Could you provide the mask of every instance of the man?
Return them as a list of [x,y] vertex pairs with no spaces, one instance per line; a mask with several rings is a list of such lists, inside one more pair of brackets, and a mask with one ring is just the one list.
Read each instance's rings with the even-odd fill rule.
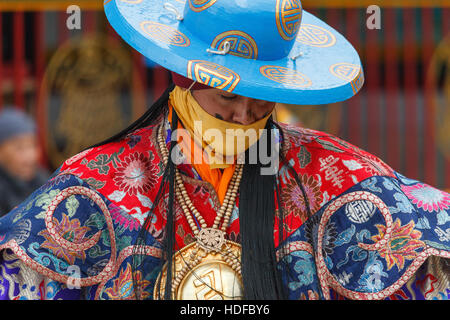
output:
[[[168,3],[162,0],[124,1],[105,1],[106,16],[117,32],[138,51],[172,71],[173,83],[140,119],[115,136],[67,160],[49,182],[0,222],[0,263],[8,269],[1,284],[17,290],[3,290],[3,298],[88,299],[384,299],[446,299],[449,287],[446,261],[450,256],[447,235],[449,224],[450,195],[425,184],[403,177],[379,159],[336,137],[312,130],[276,123],[272,117],[276,103],[319,104],[345,100],[357,93],[364,79],[358,55],[349,43],[328,25],[302,10],[300,1],[257,0],[253,1],[209,0]],[[44,288],[39,292],[29,288]]]
[[0,113],[0,215],[2,216],[6,214],[28,197],[33,191],[45,183],[48,177],[39,166],[39,147],[37,141],[34,122],[28,115],[21,111],[13,108],[4,108]]

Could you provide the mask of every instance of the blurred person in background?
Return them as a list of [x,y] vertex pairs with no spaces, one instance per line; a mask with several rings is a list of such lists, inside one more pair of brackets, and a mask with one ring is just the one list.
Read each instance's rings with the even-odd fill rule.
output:
[[39,148],[36,135],[36,127],[32,118],[22,111],[12,108],[4,108],[0,113],[0,216],[5,215],[21,202],[37,188],[44,184],[49,175],[39,166]]

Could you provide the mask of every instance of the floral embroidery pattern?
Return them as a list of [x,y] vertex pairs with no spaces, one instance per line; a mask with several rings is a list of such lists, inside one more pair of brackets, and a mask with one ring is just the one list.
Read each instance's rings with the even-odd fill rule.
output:
[[372,155],[365,152],[362,161],[360,161],[360,163],[365,170],[367,172],[374,175],[381,175],[388,176],[392,174],[392,169],[381,160],[378,158]]
[[392,168],[391,168],[385,163],[377,157],[345,141],[333,136],[328,136],[328,138],[337,143],[345,149],[349,149],[353,151],[352,154],[359,160],[359,164],[363,167],[365,171],[372,175],[391,176],[394,172]]
[[[114,165],[113,166],[113,167],[117,167],[117,163],[120,162],[119,158],[119,154],[121,154],[124,150],[124,148],[120,148],[118,151],[111,154],[99,154],[96,158],[95,160],[91,160],[87,163],[86,167],[92,170],[97,170],[99,175],[105,175],[109,173],[110,167],[111,169],[110,164]],[[86,161],[86,159],[83,159],[82,162]]]
[[[295,181],[291,183],[286,185],[286,189],[282,194],[283,201],[288,209],[288,212],[292,212],[294,216],[299,217],[304,221],[308,218],[307,214],[307,210],[304,197],[302,191]],[[320,207],[322,200],[322,193],[320,189],[320,185],[318,181],[313,178],[313,176],[308,176],[307,174],[303,174],[303,175],[299,177],[305,191],[307,199],[309,203],[311,214],[315,213]]]
[[[436,272],[429,276],[430,268],[426,268],[427,277],[412,278],[422,262],[428,264],[432,255],[448,258],[449,196],[419,182],[394,176],[383,163],[348,144],[320,133],[292,127],[286,130],[282,125],[286,165],[281,168],[278,182],[282,198],[274,203],[277,211],[279,202],[284,207],[285,241],[282,245],[277,244],[279,219],[275,221],[274,234],[277,257],[289,253],[278,263],[290,299],[376,299],[421,297],[421,293],[430,298],[448,298],[449,290],[435,282],[443,267],[430,262]],[[45,298],[134,299],[137,292],[143,299],[151,297],[157,274],[160,270],[161,256],[160,245],[163,239],[168,193],[164,194],[146,224],[141,224],[152,206],[164,168],[154,144],[156,134],[152,127],[145,127],[131,134],[127,139],[94,149],[65,163],[56,177],[20,207],[0,221],[0,244],[16,253],[16,259],[21,259],[19,267],[10,268],[0,256],[1,274],[16,273],[25,263],[36,273],[54,280],[44,283]],[[388,208],[393,221],[389,226],[378,225],[381,211],[358,223],[344,217],[346,208],[342,206],[327,219],[322,219],[329,202],[350,193],[368,190],[380,198]],[[199,211],[212,223],[219,205],[212,187],[198,180],[198,175],[189,164],[182,164],[178,167],[184,175],[186,187]],[[148,243],[150,247],[148,264],[138,273],[126,261],[133,253],[132,245],[142,225],[149,231]],[[19,286],[21,295],[17,296],[17,287],[23,276],[4,276],[0,286],[0,297],[23,298],[30,292],[41,288],[37,282]],[[88,194],[75,194],[55,210],[54,230],[45,231],[46,210],[55,197],[73,186],[91,190]],[[180,248],[195,240],[179,205],[176,201],[176,244]],[[84,290],[66,288],[67,263],[80,267]],[[227,231],[229,240],[240,242],[239,223],[239,197]],[[302,190],[293,179],[293,171],[297,172],[307,197],[313,216],[305,221],[305,201]],[[390,240],[376,251],[363,249],[359,244],[377,240],[381,247],[380,239]],[[72,243],[69,250],[54,241],[55,232]],[[93,204],[95,194],[104,200],[107,210]],[[86,237],[97,242],[83,253],[81,245],[87,246]],[[100,238],[90,237],[94,230],[101,231]],[[320,228],[322,236],[319,247],[318,232]],[[116,253],[117,260],[111,261],[112,253]],[[324,263],[317,266],[318,255]]]
[[140,224],[138,220],[129,215],[129,214],[119,207],[113,204],[112,203],[109,207],[109,208],[113,221],[121,226],[125,229],[132,230],[138,230],[140,226]]
[[[418,252],[416,250],[425,246],[425,243],[419,240],[423,234],[419,231],[414,229],[415,226],[414,221],[410,221],[407,225],[401,226],[401,222],[398,218],[394,223],[392,229],[392,235],[388,244],[379,251],[380,255],[385,259],[389,271],[395,264],[399,270],[404,268],[405,259],[410,260],[416,258]],[[377,242],[384,238],[386,231],[386,226],[378,224],[376,226],[378,230],[379,234],[372,237],[373,241]]]
[[[113,287],[108,288],[104,290],[110,299],[115,300],[132,300],[136,298],[135,295],[131,266],[128,262],[125,270],[123,269],[121,270],[119,275],[113,282]],[[136,285],[139,289],[141,293],[141,298],[146,299],[150,294],[149,292],[144,290],[150,283],[150,281],[142,279],[142,275],[140,271],[136,271],[135,276]]]
[[125,157],[123,162],[118,166],[117,171],[113,179],[116,185],[119,189],[124,191],[131,195],[136,195],[138,192],[142,194],[146,193],[157,181],[157,168],[152,164],[151,160],[142,153],[135,152]]
[[[53,219],[57,229],[58,233],[62,235],[63,238],[71,242],[75,243],[79,243],[83,242],[85,235],[90,229],[90,228],[86,226],[81,226],[79,219],[74,219],[70,220],[66,214],[62,214],[62,219],[60,224],[56,218]],[[84,251],[71,251],[65,248],[55,241],[48,231],[45,229],[37,234],[43,236],[46,240],[42,243],[40,247],[49,249],[53,254],[59,258],[63,259],[70,264],[74,264],[76,258],[82,259],[84,262],[85,256]]]
[[286,261],[289,263],[293,263],[294,257],[296,258],[295,260],[294,269],[296,276],[295,280],[288,283],[289,288],[292,290],[296,290],[300,287],[309,285],[313,283],[315,274],[315,267],[312,256],[308,252],[302,251],[294,251],[291,255],[287,257]]
[[[332,222],[327,224],[324,235],[322,241],[323,241],[322,245],[323,255],[325,256],[329,255],[333,253],[336,246],[335,243],[337,241],[338,235],[337,229],[335,224],[336,223]],[[305,236],[308,242],[316,246],[318,239],[317,239],[319,224],[320,226],[320,217],[316,215],[307,220],[305,224]]]
[[402,185],[401,187],[403,191],[406,195],[412,202],[414,204],[426,211],[431,212],[435,211],[438,212],[442,210],[450,208],[450,195],[444,192],[425,184],[417,184],[412,186]]

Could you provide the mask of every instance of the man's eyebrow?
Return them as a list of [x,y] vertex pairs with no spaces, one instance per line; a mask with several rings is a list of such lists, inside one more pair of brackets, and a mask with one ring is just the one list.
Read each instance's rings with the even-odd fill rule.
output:
[[238,97],[238,95],[234,93],[221,90],[218,94],[222,96],[231,97]]

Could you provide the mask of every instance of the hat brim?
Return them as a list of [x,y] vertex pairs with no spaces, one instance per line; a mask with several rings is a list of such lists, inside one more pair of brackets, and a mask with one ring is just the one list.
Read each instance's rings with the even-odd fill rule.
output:
[[[240,95],[257,99],[282,103],[302,105],[314,105],[332,103],[346,100],[358,93],[364,82],[364,75],[359,56],[353,46],[338,32],[317,17],[303,10],[302,23],[294,45],[288,57],[273,61],[248,59],[229,54],[221,55],[206,52],[210,45],[185,30],[180,31],[180,23],[174,15],[166,10],[163,5],[168,0],[106,0],[104,4],[105,13],[110,24],[125,41],[144,56],[158,64],[172,71],[201,83]],[[170,2],[180,12],[184,12],[184,1],[174,0]]]

